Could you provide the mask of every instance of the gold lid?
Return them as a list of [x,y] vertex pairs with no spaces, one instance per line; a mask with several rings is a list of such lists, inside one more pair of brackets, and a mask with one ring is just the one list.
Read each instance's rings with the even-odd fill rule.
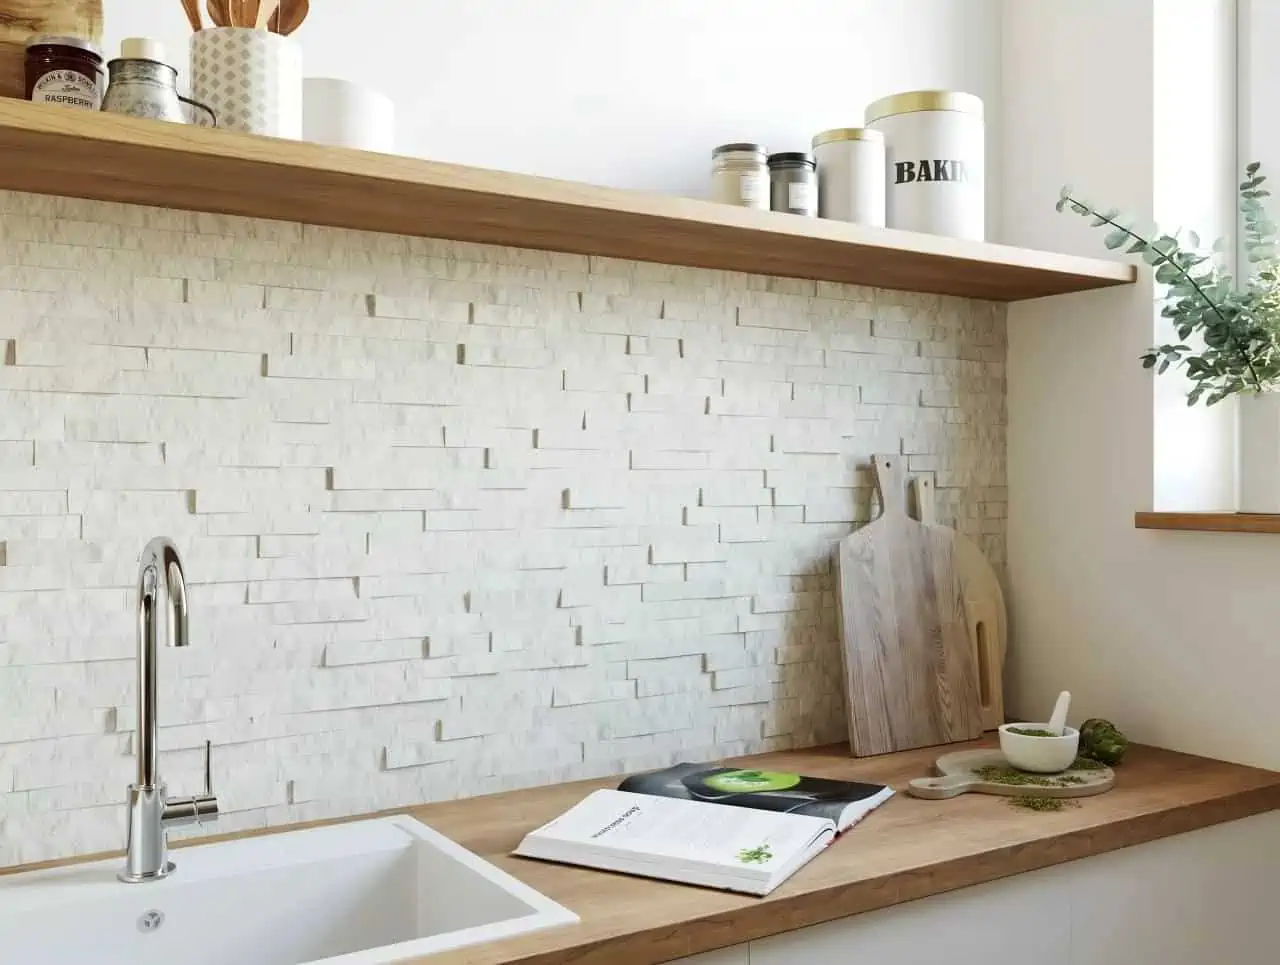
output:
[[884,137],[882,132],[865,128],[838,128],[824,131],[814,136],[812,140],[812,147],[816,149],[819,145],[841,141],[864,140],[878,140],[883,141]]
[[983,116],[983,102],[978,96],[962,92],[925,90],[900,93],[882,98],[871,103],[865,110],[865,123],[870,124],[887,116],[924,111],[955,111]]

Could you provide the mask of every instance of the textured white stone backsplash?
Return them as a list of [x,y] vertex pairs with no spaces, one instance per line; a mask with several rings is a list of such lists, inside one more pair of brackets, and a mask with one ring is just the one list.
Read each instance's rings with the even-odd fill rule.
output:
[[831,545],[872,511],[865,464],[872,451],[905,452],[912,472],[935,474],[941,517],[973,536],[1002,565],[1005,507],[1005,313],[999,305],[834,285],[0,192],[0,865],[121,847],[123,791],[132,774],[135,631],[132,588],[139,550],[151,535],[171,535],[185,555],[192,602],[192,647],[161,652],[162,771],[174,794],[197,789],[202,741],[212,739],[223,830],[258,827],[726,755],[840,740],[844,731]]

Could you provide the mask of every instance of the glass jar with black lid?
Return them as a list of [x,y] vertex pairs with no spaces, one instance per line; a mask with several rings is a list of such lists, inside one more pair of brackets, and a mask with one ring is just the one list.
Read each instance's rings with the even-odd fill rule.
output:
[[785,212],[815,218],[818,210],[818,186],[816,164],[813,155],[806,152],[783,152],[770,155],[768,161],[770,180],[770,206],[773,211]]

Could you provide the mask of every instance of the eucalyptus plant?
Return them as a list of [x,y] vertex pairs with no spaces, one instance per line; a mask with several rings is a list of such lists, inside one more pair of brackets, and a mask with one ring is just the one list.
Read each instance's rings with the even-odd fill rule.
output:
[[1219,240],[1208,253],[1200,251],[1200,240],[1194,232],[1167,234],[1139,228],[1116,209],[1100,210],[1065,186],[1055,207],[1089,218],[1093,226],[1110,229],[1102,241],[1107,248],[1141,256],[1144,262],[1155,269],[1155,280],[1164,286],[1162,316],[1171,321],[1179,342],[1154,346],[1141,356],[1143,367],[1163,374],[1171,367],[1181,367],[1193,385],[1188,392],[1188,406],[1203,400],[1211,406],[1235,393],[1257,393],[1280,390],[1280,262],[1276,249],[1277,225],[1267,218],[1262,199],[1270,196],[1258,162],[1250,163],[1239,186],[1239,207],[1243,222],[1243,250],[1252,271],[1246,284],[1238,288],[1224,261],[1228,243]]

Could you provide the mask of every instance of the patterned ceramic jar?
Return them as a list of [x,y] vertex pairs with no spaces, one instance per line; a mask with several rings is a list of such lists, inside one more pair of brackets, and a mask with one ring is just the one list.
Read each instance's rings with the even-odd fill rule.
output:
[[266,31],[247,28],[212,28],[193,33],[191,45],[191,83],[193,97],[214,110],[221,128],[299,140],[302,133],[302,57],[300,48],[290,38]]

